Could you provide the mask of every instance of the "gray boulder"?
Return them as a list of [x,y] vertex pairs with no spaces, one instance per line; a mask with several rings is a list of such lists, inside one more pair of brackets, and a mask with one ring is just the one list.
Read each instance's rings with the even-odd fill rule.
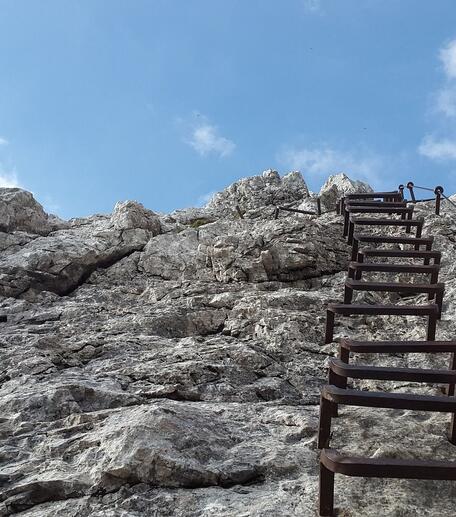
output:
[[[69,228],[52,232],[50,235],[30,239],[21,235],[11,234],[0,234],[0,245],[3,241],[11,247],[10,253],[0,258],[0,294],[7,297],[32,296],[37,292],[48,291],[61,295],[69,294],[83,282],[98,268],[106,268],[135,251],[142,250],[148,241],[160,232],[160,222],[158,216],[153,212],[145,209],[141,204],[130,201],[117,204],[111,217],[97,216],[72,220]],[[2,239],[1,235],[9,236]]]
[[120,230],[141,229],[149,231],[152,236],[158,235],[161,231],[160,221],[158,215],[152,211],[145,209],[143,205],[135,201],[127,201],[117,203],[111,216],[111,222],[116,230]]
[[267,170],[260,176],[253,176],[248,178],[244,178],[234,183],[222,191],[214,195],[206,207],[224,216],[229,216],[236,215],[236,206],[239,207],[240,211],[249,213],[251,210],[258,216],[258,209],[279,204],[290,203],[309,196],[309,192],[306,184],[303,178],[299,172],[292,172],[282,177],[281,178],[277,171]]
[[65,224],[57,218],[50,218],[41,205],[34,199],[33,194],[22,189],[18,188],[0,188],[0,231],[7,232],[12,232],[18,230],[40,235],[47,235],[53,230]]
[[333,175],[328,178],[320,190],[319,195],[322,204],[327,210],[331,210],[335,209],[337,201],[346,194],[357,193],[367,193],[373,191],[372,187],[366,183],[358,180],[353,180],[343,173],[338,173],[340,174]]

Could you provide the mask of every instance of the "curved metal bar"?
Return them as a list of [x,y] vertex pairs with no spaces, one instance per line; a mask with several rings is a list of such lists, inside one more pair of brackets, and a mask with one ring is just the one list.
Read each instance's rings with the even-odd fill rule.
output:
[[409,200],[405,202],[409,204],[411,203],[415,203],[428,202],[433,201],[436,199],[434,198],[428,198],[426,199],[415,199],[415,201]]
[[[444,193],[444,188],[439,185],[434,188],[430,188],[416,185],[410,181],[406,186],[410,193],[411,200],[408,200],[407,203],[412,203],[434,201],[435,199],[436,205],[436,214],[440,216],[440,210],[441,200],[444,199],[448,201],[456,209],[456,203],[447,197]],[[434,193],[436,198],[417,200],[415,197],[414,192],[414,188]],[[401,184],[399,188],[403,186]]]
[[413,188],[415,188],[428,191],[433,192],[435,193],[435,189],[414,185]]

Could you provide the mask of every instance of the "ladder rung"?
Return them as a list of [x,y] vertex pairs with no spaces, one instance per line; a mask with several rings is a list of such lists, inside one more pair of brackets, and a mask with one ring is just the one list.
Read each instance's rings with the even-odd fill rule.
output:
[[394,282],[369,282],[350,279],[347,279],[345,283],[346,286],[354,290],[363,291],[396,292],[405,293],[436,293],[444,290],[444,283],[428,284],[418,284]]
[[382,192],[360,193],[348,194],[343,197],[350,200],[355,199],[373,199],[380,198],[393,199],[402,200],[402,195],[396,191],[390,192]]
[[421,227],[423,224],[423,220],[391,219],[362,218],[350,217],[350,222],[355,225],[372,226],[393,226],[416,227]]
[[340,341],[340,347],[350,352],[357,353],[452,353],[456,352],[456,341],[377,341],[369,342],[352,340],[348,338],[342,338]]
[[439,310],[437,304],[419,305],[408,305],[376,304],[372,305],[350,304],[329,304],[327,310],[336,314],[347,315],[398,315],[421,316],[426,316],[438,314]]
[[352,270],[367,272],[380,272],[403,273],[409,273],[434,274],[440,272],[440,265],[438,264],[427,265],[415,264],[404,264],[382,263],[370,263],[350,261],[348,267]]
[[381,206],[377,207],[368,207],[349,205],[346,207],[346,211],[350,213],[361,213],[384,214],[409,214],[409,215],[413,214],[413,208],[397,207],[385,207]]
[[441,251],[414,250],[398,250],[392,249],[370,248],[363,248],[357,253],[370,257],[375,257],[398,258],[426,258],[441,259]]
[[340,377],[349,378],[362,379],[398,381],[428,383],[451,384],[456,382],[456,370],[451,370],[412,368],[380,367],[376,366],[347,364],[339,359],[331,358],[329,362],[330,370]]
[[453,397],[443,396],[423,395],[404,393],[392,393],[386,392],[364,391],[341,388],[331,385],[325,385],[322,389],[322,397],[336,404],[357,406],[362,407],[401,409],[407,409],[421,411],[452,412],[456,412],[456,401]]
[[323,449],[321,453],[320,460],[323,465],[332,472],[349,476],[362,477],[394,478],[413,479],[448,480],[456,480],[456,462],[451,462],[432,460],[398,459],[394,458],[367,458],[344,455],[333,449]]
[[360,234],[354,233],[354,239],[360,242],[380,243],[401,244],[424,244],[432,244],[434,240],[433,236],[429,237],[416,237],[396,236],[376,235]]

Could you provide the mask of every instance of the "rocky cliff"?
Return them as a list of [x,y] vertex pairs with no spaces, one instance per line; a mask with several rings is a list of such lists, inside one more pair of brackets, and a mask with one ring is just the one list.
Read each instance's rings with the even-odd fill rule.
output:
[[[314,210],[316,201],[298,172],[283,177],[269,170],[262,175],[241,180],[214,196],[207,206],[160,215],[132,201],[117,204],[111,214],[63,221],[47,214],[30,193],[17,189],[0,189],[0,433],[0,515],[47,516],[316,516],[318,485],[318,454],[316,443],[320,386],[326,381],[325,359],[335,352],[334,345],[322,346],[326,303],[340,300],[349,251],[342,237],[342,222],[333,210],[336,198],[343,193],[371,188],[341,175],[330,177],[321,191],[322,217],[281,211],[275,220],[275,205]],[[445,439],[446,418],[442,415],[344,408],[344,425],[334,424],[334,446],[357,454],[451,458],[456,451]],[[340,478],[336,486],[341,515],[454,516],[455,485],[450,483]],[[436,247],[444,252],[442,279],[447,284],[443,319],[439,324],[439,339],[454,339],[456,232],[455,210],[445,204],[442,217],[433,216],[431,207],[425,204],[417,208],[426,218],[426,232],[436,237]],[[418,320],[358,318],[338,327],[338,334],[375,339],[424,338],[424,325]],[[384,364],[442,366],[443,359],[407,356],[383,359]],[[365,386],[400,391],[415,388],[402,383],[371,382]],[[403,303],[420,303],[424,297],[403,299]],[[381,294],[363,294],[365,299],[376,301]]]

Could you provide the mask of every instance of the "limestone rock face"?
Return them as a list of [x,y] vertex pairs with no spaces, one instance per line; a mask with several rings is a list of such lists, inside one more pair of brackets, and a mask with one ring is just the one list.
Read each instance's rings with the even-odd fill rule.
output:
[[337,225],[329,230],[317,221],[307,222],[286,218],[267,222],[263,220],[243,221],[222,225],[218,222],[218,227],[224,230],[211,238],[202,230],[200,238],[205,248],[216,279],[222,282],[241,281],[257,282],[302,280],[321,276],[322,274],[342,270],[347,261],[347,248],[339,234]]
[[366,193],[374,191],[368,184],[358,180],[351,180],[344,172],[339,174],[333,175],[328,178],[320,190],[319,194],[322,205],[329,209],[334,209],[338,200],[345,194],[358,193]]
[[45,236],[55,229],[62,225],[62,221],[60,221],[56,218],[50,218],[41,205],[36,201],[31,193],[19,188],[0,188],[0,230],[4,232],[23,231]]
[[234,183],[221,192],[215,194],[206,207],[224,216],[236,214],[236,205],[243,212],[255,211],[255,209],[280,204],[293,202],[309,196],[309,192],[306,184],[302,176],[299,172],[292,172],[282,177],[275,171],[271,170],[267,170],[260,176],[255,176],[242,179]]
[[112,228],[109,218],[95,217],[79,222],[74,222],[71,228],[54,232],[47,237],[38,236],[21,246],[14,252],[0,258],[0,295],[8,297],[31,296],[34,292],[49,291],[60,295],[67,294],[87,278],[95,269],[107,267],[132,252],[143,248],[152,235],[149,230],[137,229],[116,230]]
[[[167,516],[172,517],[317,516],[318,474],[317,434],[319,393],[327,377],[326,362],[336,351],[336,345],[322,346],[326,304],[342,300],[349,249],[341,237],[343,223],[333,211],[317,216],[283,212],[274,220],[275,204],[313,202],[300,175],[280,176],[270,173],[241,181],[217,195],[210,206],[158,215],[135,202],[118,203],[112,214],[70,220],[42,235],[23,221],[0,231],[0,314],[8,320],[0,322],[0,449],[1,465],[0,516],[19,514],[28,517],[86,517]],[[445,438],[448,415],[344,408],[334,423],[334,446],[353,453],[375,456],[454,458],[454,449]],[[455,486],[450,483],[345,478],[337,476],[336,497],[341,516],[403,515],[454,516]],[[435,235],[435,248],[443,251],[441,280],[446,282],[444,312],[438,328],[438,339],[454,339],[456,332],[456,238],[455,209],[443,203],[441,218],[432,214],[432,202],[418,205],[415,210],[426,218],[425,233]],[[336,335],[368,339],[424,339],[425,327],[420,318],[339,318]],[[411,355],[356,358],[361,362],[408,367],[446,368],[448,357]],[[437,388],[378,381],[356,381],[361,388],[438,393]],[[349,188],[370,188],[340,177],[328,182],[325,192]],[[426,296],[403,298],[393,294],[390,302],[426,303]],[[384,299],[382,293],[363,293],[359,299],[374,303]],[[1,205],[4,213],[22,213],[14,194],[12,207]],[[233,215],[232,204],[238,203],[244,217]],[[31,197],[24,196],[24,210],[28,209]]]
[[150,231],[152,236],[158,235],[160,233],[161,229],[159,217],[153,211],[145,209],[143,205],[134,201],[125,201],[127,202],[117,203],[111,217],[111,222],[116,230],[144,229]]

